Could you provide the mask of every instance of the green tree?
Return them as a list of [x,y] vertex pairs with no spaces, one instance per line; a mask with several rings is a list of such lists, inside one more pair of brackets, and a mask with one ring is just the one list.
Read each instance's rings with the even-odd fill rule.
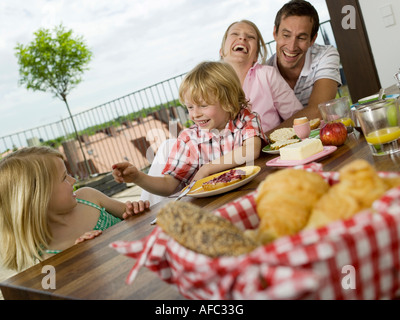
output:
[[91,174],[79,137],[67,100],[67,96],[82,80],[82,76],[88,65],[92,57],[92,53],[88,48],[82,36],[72,37],[73,30],[66,30],[62,24],[55,27],[52,32],[48,29],[43,28],[34,33],[35,37],[31,43],[25,46],[19,43],[15,48],[18,60],[20,77],[19,82],[20,85],[25,85],[28,90],[50,92],[56,97],[65,102],[70,117],[72,122],[76,137],[80,146],[87,170]]

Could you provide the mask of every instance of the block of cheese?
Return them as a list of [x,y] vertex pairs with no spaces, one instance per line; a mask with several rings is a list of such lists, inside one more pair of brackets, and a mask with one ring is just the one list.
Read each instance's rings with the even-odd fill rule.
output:
[[280,149],[280,159],[285,161],[290,160],[302,160],[322,151],[323,151],[323,147],[322,143],[320,139],[305,139],[298,143],[286,146]]

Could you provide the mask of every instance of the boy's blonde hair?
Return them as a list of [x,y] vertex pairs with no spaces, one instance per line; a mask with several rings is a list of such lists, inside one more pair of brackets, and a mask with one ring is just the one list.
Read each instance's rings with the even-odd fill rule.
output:
[[[257,37],[257,56],[260,60],[260,64],[265,64],[267,57],[267,49],[265,43],[265,42],[260,31],[256,25],[251,21],[249,20],[244,19],[239,21],[234,22],[227,28],[225,32],[222,40],[220,52],[224,54],[224,49],[229,30],[232,26],[238,23],[243,23],[247,24],[253,28],[256,33]],[[222,61],[223,60],[223,56],[221,56]]]
[[47,208],[52,192],[57,169],[55,159],[59,158],[64,159],[62,154],[57,150],[46,147],[30,147],[18,150],[3,158],[0,162],[0,255],[0,261],[6,268],[20,271],[35,264],[38,260],[42,261],[41,250],[46,248],[52,237],[47,220]]
[[219,103],[223,110],[229,113],[231,119],[236,118],[241,108],[245,108],[249,107],[249,103],[241,86],[240,80],[232,66],[224,62],[217,62],[207,61],[199,64],[186,75],[181,84],[179,90],[179,99],[182,104],[189,101],[197,105],[210,104]]

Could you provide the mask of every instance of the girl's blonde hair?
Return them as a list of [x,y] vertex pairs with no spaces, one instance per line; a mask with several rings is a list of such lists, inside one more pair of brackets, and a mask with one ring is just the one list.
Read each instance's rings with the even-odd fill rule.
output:
[[46,147],[30,147],[18,150],[3,158],[0,162],[0,247],[1,262],[6,268],[20,271],[35,264],[38,260],[42,261],[41,250],[46,248],[51,238],[51,234],[47,221],[47,208],[52,193],[54,180],[57,171],[55,159],[59,158],[64,159],[62,154],[57,150]]
[[[267,49],[265,43],[265,42],[260,31],[256,25],[253,22],[249,20],[244,19],[239,21],[234,22],[227,28],[225,32],[222,40],[220,52],[223,53],[224,51],[225,44],[228,34],[229,31],[232,26],[238,23],[243,23],[247,24],[253,28],[256,33],[258,42],[257,43],[257,56],[260,60],[260,64],[265,64],[267,57]],[[223,56],[221,56],[222,61],[223,60]]]
[[219,103],[223,110],[229,113],[231,119],[236,118],[241,108],[249,108],[249,102],[246,98],[239,79],[233,67],[224,62],[219,62],[206,61],[199,64],[186,75],[181,84],[179,90],[179,99],[182,104],[189,101],[197,105]]

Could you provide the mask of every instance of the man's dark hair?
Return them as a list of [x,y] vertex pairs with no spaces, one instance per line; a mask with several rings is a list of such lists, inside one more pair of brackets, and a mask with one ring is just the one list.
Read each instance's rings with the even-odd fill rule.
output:
[[275,21],[276,33],[278,33],[279,28],[282,18],[286,18],[292,16],[308,16],[312,20],[313,24],[311,32],[311,38],[312,40],[317,33],[319,28],[319,18],[318,14],[316,10],[308,1],[302,0],[292,0],[285,4],[278,12],[276,16]]

